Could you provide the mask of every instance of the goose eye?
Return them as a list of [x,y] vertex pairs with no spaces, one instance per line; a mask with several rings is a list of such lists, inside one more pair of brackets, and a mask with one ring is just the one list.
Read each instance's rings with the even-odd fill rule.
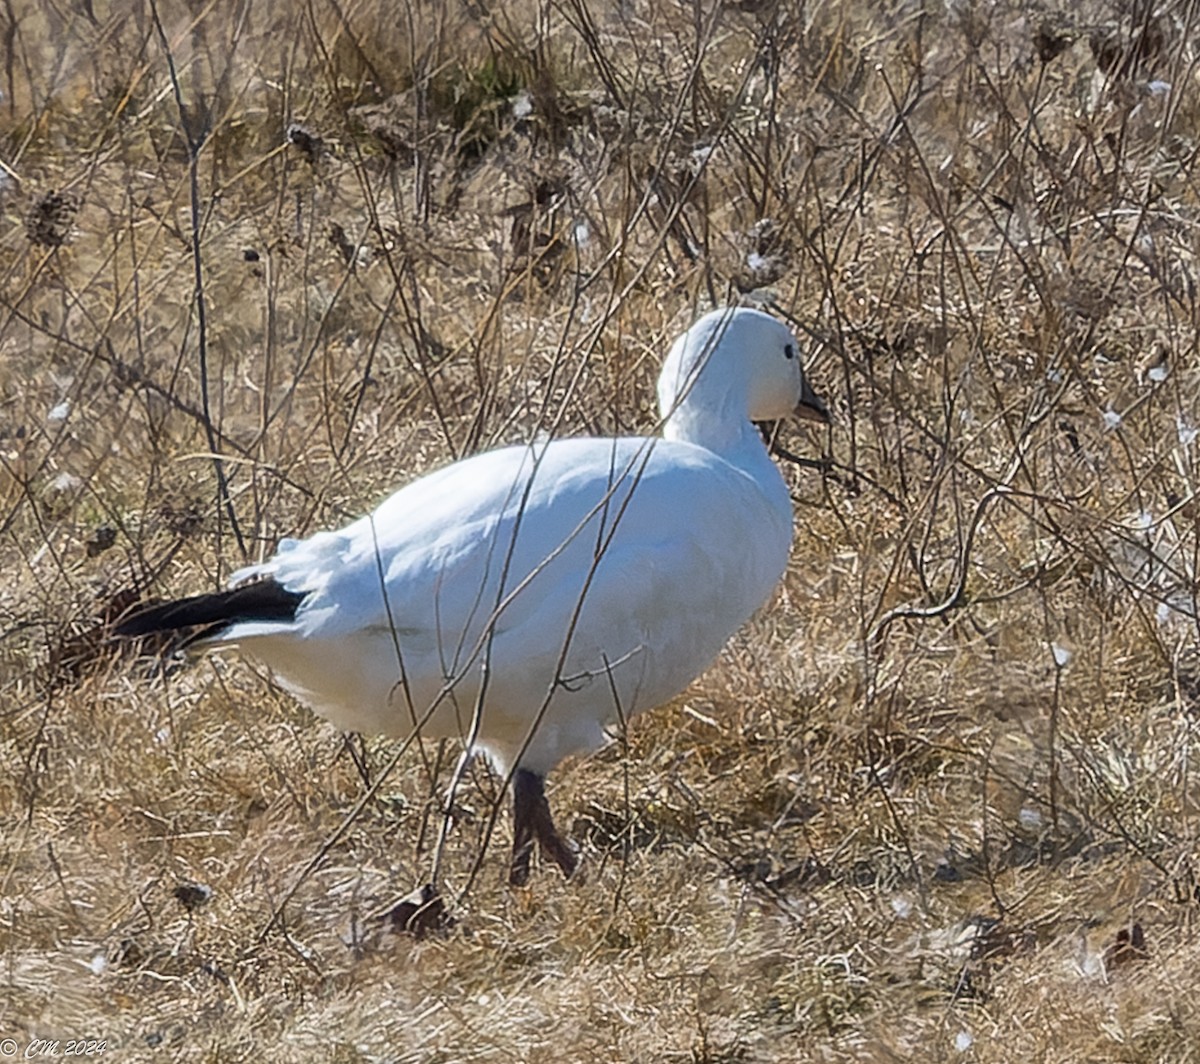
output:
[[794,358],[796,353],[793,345],[789,343],[785,347],[785,357],[790,360]]

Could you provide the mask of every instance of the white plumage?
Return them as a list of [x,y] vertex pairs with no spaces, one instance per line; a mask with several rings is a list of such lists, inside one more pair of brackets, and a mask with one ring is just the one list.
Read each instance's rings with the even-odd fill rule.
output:
[[[769,594],[785,570],[792,534],[790,495],[751,420],[774,420],[796,413],[825,420],[825,409],[805,382],[795,338],[785,326],[763,312],[741,308],[707,314],[675,342],[662,369],[658,390],[664,424],[662,437],[582,438],[503,448],[453,463],[401,488],[370,514],[339,530],[281,542],[273,558],[234,574],[235,590],[150,609],[124,624],[126,634],[206,623],[196,646],[235,646],[267,664],[283,686],[344,730],[473,740],[502,772],[514,772],[517,830],[511,879],[524,882],[533,837],[569,875],[575,857],[555,833],[542,790],[543,776],[565,756],[601,745],[606,723],[661,704],[685,688]],[[246,584],[276,584],[284,600],[263,611],[249,603]]]

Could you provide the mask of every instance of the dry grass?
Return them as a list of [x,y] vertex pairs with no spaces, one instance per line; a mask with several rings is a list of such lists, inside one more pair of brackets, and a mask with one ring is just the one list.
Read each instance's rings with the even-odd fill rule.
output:
[[[3,6],[0,273],[0,641],[2,1038],[103,1038],[114,1056],[178,1060],[1185,1061],[1199,1043],[1194,731],[1200,696],[1195,600],[1199,103],[1195,4],[886,5],[528,0],[513,5],[76,3],[10,0]],[[831,437],[789,437],[791,450],[831,456],[827,472],[793,469],[798,535],[787,583],[684,699],[636,722],[625,741],[555,773],[553,801],[585,849],[587,877],[568,886],[545,870],[525,892],[505,888],[499,838],[444,936],[416,940],[382,931],[369,914],[424,875],[449,751],[407,755],[307,877],[300,876],[393,757],[388,742],[344,740],[235,659],[155,672],[103,645],[103,621],[130,598],[211,586],[284,534],[334,523],[448,457],[538,433],[649,429],[655,366],[670,337],[699,310],[749,290],[813,330],[812,376],[838,412]],[[480,769],[460,798],[447,882],[463,888],[483,847],[496,786]],[[190,910],[187,886],[213,891]]]

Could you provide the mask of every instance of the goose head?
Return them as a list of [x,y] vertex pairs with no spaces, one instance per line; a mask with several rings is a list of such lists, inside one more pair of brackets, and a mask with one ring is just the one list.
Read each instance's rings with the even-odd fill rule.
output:
[[752,308],[723,308],[705,315],[675,341],[664,363],[658,384],[658,398],[666,438],[688,440],[720,451],[746,438],[752,422],[778,420],[793,416],[826,423],[831,419],[828,410],[806,381],[801,358],[801,346],[790,329],[770,315]]

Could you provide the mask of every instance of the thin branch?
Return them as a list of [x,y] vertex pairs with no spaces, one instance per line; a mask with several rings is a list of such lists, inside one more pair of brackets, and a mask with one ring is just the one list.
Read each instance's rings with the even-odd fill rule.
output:
[[151,0],[150,9],[166,60],[173,92],[180,118],[180,126],[187,147],[189,168],[190,232],[194,277],[194,303],[196,308],[198,332],[197,340],[198,368],[204,426],[218,484],[218,504],[223,505],[243,560],[248,557],[247,548],[234,507],[220,450],[220,442],[212,420],[210,400],[207,337],[207,314],[201,250],[201,225],[198,162],[209,132],[207,118],[202,130],[193,130],[193,120],[185,103],[171,47],[161,20],[156,0]]

